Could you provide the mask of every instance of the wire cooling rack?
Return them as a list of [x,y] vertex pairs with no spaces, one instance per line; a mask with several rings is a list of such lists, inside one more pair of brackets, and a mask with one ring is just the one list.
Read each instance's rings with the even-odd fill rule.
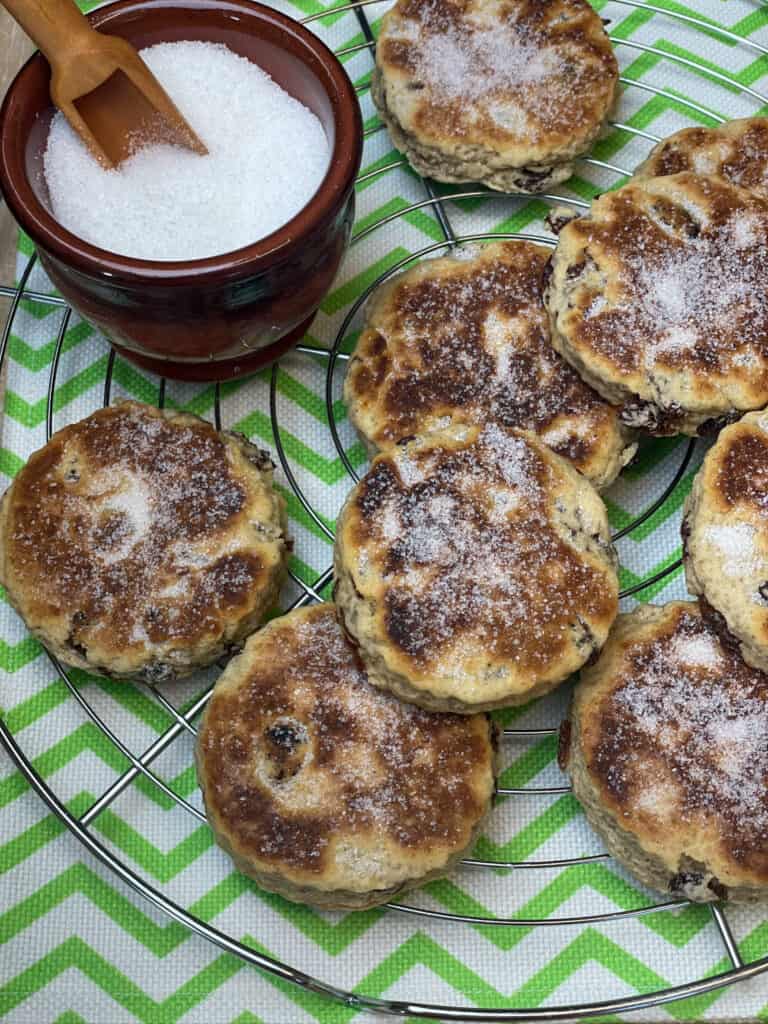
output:
[[[195,721],[209,699],[210,684],[182,709],[172,690],[143,686],[174,723],[143,750],[131,749],[62,663],[49,656],[74,702],[130,764],[78,817],[66,807],[63,797],[34,769],[31,757],[1,718],[0,737],[17,767],[40,797],[90,853],[165,914],[229,952],[283,980],[343,1002],[346,1006],[396,1015],[452,1021],[563,1021],[645,1008],[711,991],[768,971],[768,958],[745,960],[721,906],[708,907],[731,967],[721,973],[698,976],[692,962],[690,980],[659,990],[632,996],[607,992],[595,1002],[516,1009],[425,1004],[417,999],[389,1000],[349,991],[263,954],[201,919],[184,903],[171,898],[122,859],[94,833],[92,826],[120,795],[141,777],[202,824],[205,816],[153,770],[152,764],[182,736],[196,733]],[[370,282],[345,315],[329,348],[306,344],[297,347],[324,374],[327,421],[333,443],[351,484],[358,478],[339,424],[338,399],[351,334],[366,298],[381,282],[410,262],[467,241],[523,237],[552,247],[553,237],[532,232],[456,232],[451,219],[462,201],[481,199],[512,203],[514,197],[469,189],[440,187],[424,179],[418,179],[424,197],[360,227],[353,240],[357,246],[395,221],[421,210],[432,213],[442,236],[438,241],[409,253]],[[553,929],[655,914],[681,905],[666,900],[633,908],[545,918],[473,916],[404,903],[389,903],[390,912],[449,922],[454,927]],[[45,418],[45,440],[53,434],[59,371],[71,310],[61,298],[29,287],[35,256],[30,257],[16,286],[0,286],[0,294],[10,297],[10,308],[0,340],[1,369],[22,298],[61,308],[62,315],[50,369]],[[304,492],[285,442],[279,407],[279,364],[274,365],[269,380],[269,412],[274,440],[274,454],[291,489],[315,527],[330,540],[334,538],[329,519]],[[709,81],[754,103],[756,109],[768,106],[768,98],[741,81],[685,54],[614,36],[614,44],[696,71],[705,70]],[[634,0],[615,0],[611,6],[662,15],[676,25],[707,29],[712,37],[761,57],[768,54],[768,48],[698,17]],[[544,860],[502,861],[471,858],[463,862],[464,869],[485,873],[543,871],[608,860],[605,852]],[[675,494],[700,442],[691,439],[681,450],[667,482],[639,514],[614,534],[615,542],[637,530]],[[679,128],[701,115],[713,121],[722,120],[711,108],[682,97],[675,89],[622,76],[626,96],[636,89],[667,100],[680,114]],[[378,0],[362,0],[333,10],[356,18],[363,41],[337,50],[338,56],[371,55],[374,37],[366,8]],[[310,583],[292,570],[293,599],[286,602],[286,610],[317,601],[333,577],[330,566]],[[624,599],[672,575],[681,563],[675,560],[621,591]],[[546,796],[569,792],[566,785],[499,789],[499,796],[512,798]],[[524,742],[556,734],[556,721],[544,728],[504,728],[504,740]],[[646,130],[618,120],[611,123],[647,149],[659,139]],[[582,162],[615,180],[628,176],[631,170],[591,157]],[[226,427],[226,386],[215,385],[214,418],[216,428]],[[358,178],[359,185],[406,165],[400,157],[368,171]],[[101,399],[106,406],[112,398],[115,352],[109,352]],[[546,204],[565,203],[586,209],[588,202],[566,193],[540,197]],[[158,380],[157,405],[165,404],[166,381]],[[365,132],[367,140],[384,129],[375,122]],[[327,11],[304,20],[310,22],[327,16]]]

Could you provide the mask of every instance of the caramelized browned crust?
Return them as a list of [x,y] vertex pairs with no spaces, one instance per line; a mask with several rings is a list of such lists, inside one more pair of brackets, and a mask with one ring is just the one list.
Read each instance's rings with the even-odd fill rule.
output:
[[395,892],[447,871],[470,845],[488,809],[494,788],[494,733],[488,718],[432,714],[402,703],[370,686],[363,668],[337,622],[333,605],[325,604],[274,620],[251,640],[218,680],[198,738],[198,771],[209,819],[217,838],[240,868],[265,886],[294,899],[330,906],[358,907],[382,902]]
[[545,247],[512,240],[466,250],[459,255],[424,261],[390,280],[375,294],[366,312],[366,325],[350,362],[344,393],[351,420],[371,447],[386,450],[401,439],[431,431],[453,420],[531,429],[600,487],[609,485],[635,450],[614,409],[598,396],[551,347],[547,314],[541,301],[543,271],[550,254]]
[[683,173],[634,182],[595,201],[589,216],[567,224],[560,234],[546,300],[553,321],[553,344],[606,399],[622,406],[622,419],[655,434],[697,433],[713,420],[764,406],[768,400],[768,286],[764,269],[768,263],[768,202],[723,180]]
[[768,465],[768,414],[758,412],[749,414],[724,430],[708,453],[694,483],[685,511],[686,544],[685,549],[686,576],[691,593],[699,595],[703,611],[721,632],[724,640],[735,646],[747,662],[768,672]]
[[734,650],[724,647],[695,604],[676,602],[662,608],[646,607],[620,617],[597,664],[584,672],[576,690],[572,712],[572,742],[568,760],[576,794],[612,852],[649,884],[696,900],[718,899],[751,900],[768,895],[768,676],[746,665]]
[[617,579],[604,506],[590,484],[530,433],[491,426],[450,427],[378,456],[345,505],[338,522],[336,544],[337,602],[346,627],[359,646],[372,681],[404,698],[437,709],[469,711],[520,703],[555,686],[601,648],[617,610]]
[[33,455],[6,492],[0,513],[0,579],[29,628],[65,662],[116,677],[139,675],[153,682],[187,673],[219,656],[255,628],[279,589],[285,554],[282,501],[271,488],[271,464],[267,455],[235,435],[221,435],[199,418],[129,402],[100,411],[58,432],[44,448]]
[[616,60],[600,19],[585,0],[399,0],[383,19],[376,50],[377,68],[373,96],[393,132],[395,142],[422,162],[432,163],[428,172],[445,180],[473,180],[471,165],[485,166],[486,176],[474,178],[504,188],[503,171],[509,168],[528,168],[528,179],[520,178],[520,187],[536,192],[538,180],[547,179],[552,164],[562,163],[586,150],[604,123],[615,96],[618,74]]
[[768,200],[768,118],[757,117],[732,120],[713,128],[693,127],[675,133],[659,143],[635,173],[636,178],[676,174],[684,171],[719,176]]

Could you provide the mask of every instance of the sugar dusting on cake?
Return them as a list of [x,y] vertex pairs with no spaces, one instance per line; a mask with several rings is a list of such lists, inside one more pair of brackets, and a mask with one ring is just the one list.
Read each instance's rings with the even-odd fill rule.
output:
[[599,263],[603,252],[616,263],[616,287],[610,293],[585,292],[585,310],[579,330],[580,337],[624,369],[642,369],[653,378],[683,368],[692,368],[701,374],[700,388],[720,375],[737,374],[768,364],[768,289],[764,272],[768,261],[768,205],[713,179],[697,179],[690,196],[670,185],[667,192],[658,187],[649,194],[633,191],[633,185],[609,198],[603,217],[576,227],[585,233],[588,257],[583,267],[594,269],[593,256]]
[[399,5],[397,16],[384,35],[390,45],[384,49],[389,63],[405,65],[417,89],[424,89],[432,109],[456,110],[455,133],[490,121],[497,132],[530,145],[543,139],[547,133],[560,130],[579,131],[596,116],[594,111],[611,100],[613,80],[606,70],[611,50],[606,38],[603,44],[605,54],[599,53],[602,30],[588,7],[571,1],[543,5],[539,18],[524,17],[524,11],[479,3],[454,4],[447,0],[422,0]]
[[[491,422],[534,430],[552,447],[588,473],[592,460],[599,460],[603,448],[615,444],[614,429],[615,412],[592,391],[551,347],[547,315],[541,300],[541,281],[548,251],[527,243],[497,243],[486,252],[475,248],[459,262],[452,258],[424,263],[398,283],[382,308],[372,314],[368,327],[373,337],[387,338],[388,369],[384,380],[373,385],[374,373],[351,378],[351,386],[377,410],[375,442],[383,444],[447,424],[451,417],[480,424]],[[376,358],[363,342],[361,359],[373,366]]]
[[705,633],[691,634],[675,634],[670,646],[670,657],[672,661],[678,662],[687,669],[692,668],[715,669],[724,667],[720,643],[716,637]]
[[[237,689],[215,694],[204,730],[203,749],[216,752],[206,763],[209,781],[215,788],[218,811],[231,820],[239,840],[259,858],[316,871],[330,857],[343,866],[351,856],[358,869],[373,873],[371,888],[393,857],[389,846],[379,864],[376,855],[383,842],[401,845],[404,859],[394,870],[408,869],[408,850],[448,857],[452,844],[466,842],[485,808],[485,795],[490,795],[488,741],[478,727],[480,719],[427,712],[372,687],[355,651],[339,626],[332,606],[326,605],[274,622],[257,640],[259,656],[253,660],[245,680]],[[298,759],[287,773],[276,773],[268,734],[276,725],[283,730],[281,744],[302,744]]]
[[735,522],[731,524],[712,524],[705,527],[702,540],[713,548],[721,571],[730,578],[740,579],[768,571],[768,560],[761,553],[757,545],[758,534],[756,528],[751,523]]
[[628,642],[620,682],[601,706],[602,731],[591,762],[591,770],[600,773],[618,802],[632,804],[660,822],[693,822],[715,817],[733,858],[738,861],[768,848],[768,677],[744,664],[737,654],[725,648],[695,608],[677,609],[665,618],[661,636]]
[[[418,671],[435,671],[452,678],[544,671],[562,656],[584,662],[594,648],[588,622],[610,616],[615,603],[615,581],[606,550],[605,528],[581,505],[571,513],[581,537],[554,526],[553,492],[561,483],[559,473],[524,436],[490,425],[458,443],[452,430],[445,433],[445,449],[436,434],[428,447],[409,446],[374,464],[356,501],[368,542],[357,546],[366,555],[366,576],[375,562],[385,589],[383,613],[390,639],[411,659]],[[432,464],[419,483],[408,484],[398,470],[402,461],[422,463],[422,459]],[[590,549],[589,560],[582,555],[578,544]]]
[[[441,32],[424,32],[418,47],[416,74],[439,94],[471,102],[492,96],[502,90],[515,90],[529,86],[539,86],[546,81],[553,79],[562,68],[562,56],[554,45],[539,47],[526,41],[513,22],[485,27],[473,26],[469,20],[465,27]],[[425,16],[421,20],[425,30],[428,25],[428,4],[424,4]]]
[[[225,608],[247,602],[262,568],[250,549],[226,534],[250,499],[245,483],[232,473],[227,447],[208,425],[172,423],[143,406],[129,404],[101,412],[69,428],[58,457],[37,476],[34,461],[22,481],[25,491],[21,500],[35,506],[35,514],[16,516],[12,541],[19,572],[31,581],[46,579],[47,599],[60,607],[60,613],[71,618],[71,642],[86,645],[102,635],[108,644],[162,644],[176,636],[187,638],[216,628],[217,617]],[[52,544],[49,533],[54,524],[58,539]]]

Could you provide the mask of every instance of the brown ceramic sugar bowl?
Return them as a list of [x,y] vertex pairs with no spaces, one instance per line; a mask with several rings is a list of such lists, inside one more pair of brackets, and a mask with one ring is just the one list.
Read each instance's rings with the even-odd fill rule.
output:
[[329,288],[348,244],[354,210],[354,181],[362,154],[362,124],[355,92],[338,60],[311,31],[276,11],[249,0],[119,0],[88,15],[95,28],[126,38],[138,48],[161,42],[199,40],[223,43],[263,68],[276,82],[317,114],[328,137],[332,155],[329,170],[310,203],[283,227],[250,246],[216,257],[186,261],[150,261],[116,255],[81,240],[58,224],[51,215],[41,161],[52,114],[48,64],[39,54],[30,59],[13,81],[0,111],[0,187],[16,219],[36,244],[42,265],[64,297],[136,363],[170,377],[198,380],[226,379],[250,372],[274,358],[301,338]]

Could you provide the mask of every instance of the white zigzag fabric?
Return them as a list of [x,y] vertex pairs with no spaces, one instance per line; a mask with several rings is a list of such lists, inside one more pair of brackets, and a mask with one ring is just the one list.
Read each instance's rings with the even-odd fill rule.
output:
[[[315,912],[289,904],[235,875],[199,819],[139,778],[93,821],[92,834],[129,867],[180,905],[223,932],[329,983],[376,997],[460,1006],[530,1009],[629,997],[719,973],[731,966],[711,914],[701,907],[552,927],[497,927],[454,923],[382,911],[346,915]],[[375,1018],[262,974],[168,919],[101,866],[59,823],[0,752],[0,929],[0,1017],[9,1024],[229,1024],[341,1024]],[[621,180],[647,154],[653,136],[724,118],[768,112],[768,6],[754,0],[659,0],[655,6],[726,29],[728,36],[628,0],[594,3],[609,24],[626,83],[617,118],[637,133],[613,129],[593,153],[605,166],[583,163],[561,195],[584,201]],[[129,762],[101,733],[6,603],[0,604],[0,700],[4,722],[35,769],[74,814],[80,815],[129,768]],[[108,354],[107,342],[73,314],[63,327],[64,309],[24,299],[11,320],[0,468],[8,479],[45,440],[48,380],[57,358],[52,429],[74,421],[101,405]],[[307,344],[329,348],[353,305],[380,273],[445,240],[433,206],[425,205],[385,222],[385,218],[429,199],[424,184],[402,166],[384,130],[368,135],[356,202],[360,234],[314,324]],[[497,872],[467,868],[408,899],[415,906],[467,915],[548,919],[607,914],[653,904],[656,900],[609,859],[571,867]],[[330,436],[324,405],[327,357],[294,353],[277,370],[277,416],[286,461],[308,503],[331,525],[351,483]],[[485,859],[543,861],[601,852],[568,792],[502,797],[476,855]],[[72,674],[72,686],[129,750],[140,755],[174,720],[150,691]],[[700,442],[676,490],[646,523],[619,542],[625,587],[678,558],[680,507],[703,450]],[[768,1018],[768,974],[696,999],[612,1017],[629,1021],[755,1021]],[[444,204],[456,235],[515,232],[546,236],[544,200],[488,195]],[[685,441],[649,443],[638,465],[610,490],[607,500],[614,527],[618,529],[660,496],[685,454]],[[269,417],[270,371],[222,389],[221,419],[277,454]],[[553,736],[516,738],[505,744],[505,788],[562,787]],[[297,575],[311,586],[330,563],[330,541],[302,507],[281,467],[276,476],[289,498]],[[199,812],[201,806],[192,771],[192,736],[184,733],[151,764],[151,770]],[[768,918],[759,910],[726,912],[745,962],[768,955]],[[550,728],[559,722],[568,692],[562,692],[501,719],[519,729]],[[158,380],[116,360],[111,395],[158,401]],[[330,46],[339,49],[365,41],[354,11],[312,23]],[[164,400],[212,418],[214,388],[168,382]],[[366,128],[377,125],[366,88],[372,57],[364,48],[348,57],[346,67],[359,88]],[[333,386],[340,437],[358,470],[365,460],[340,406],[342,359]],[[162,691],[176,707],[187,707],[214,677],[209,675]],[[679,570],[637,596],[658,602],[686,594]],[[296,18],[321,11],[318,0],[279,4]],[[49,293],[50,285],[36,265],[26,280],[27,290]],[[21,239],[16,276],[24,276],[32,248]],[[374,30],[387,4],[365,7]],[[347,349],[360,323],[359,309],[345,329]],[[287,605],[302,592],[293,583],[283,595]]]

